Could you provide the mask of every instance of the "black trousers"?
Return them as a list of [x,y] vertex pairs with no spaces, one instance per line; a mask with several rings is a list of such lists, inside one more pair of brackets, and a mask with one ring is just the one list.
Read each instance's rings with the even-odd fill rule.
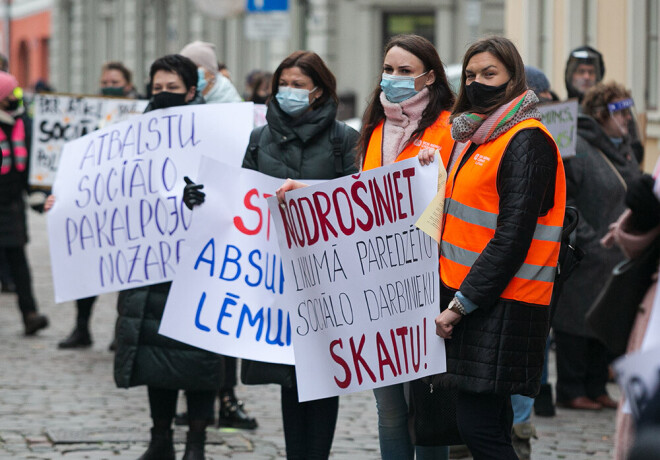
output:
[[237,383],[237,358],[232,357],[228,356],[224,356],[224,379],[223,384],[220,390],[220,394],[224,391],[233,391],[233,390]]
[[76,328],[87,330],[89,327],[89,322],[91,317],[92,309],[94,303],[97,297],[93,296],[88,298],[78,299],[76,302],[77,313],[76,322]]
[[16,292],[18,296],[18,301],[20,310],[24,319],[29,313],[36,312],[37,308],[33,293],[30,270],[26,256],[24,246],[12,246],[3,248],[11,275],[16,286]]
[[473,460],[519,460],[511,444],[511,434],[513,419],[513,412],[509,395],[479,394],[459,390],[457,398],[457,420],[458,428],[463,439],[473,456]]
[[[173,421],[175,415],[179,390],[166,389],[148,386],[148,390],[151,418],[156,419]],[[205,390],[203,391],[185,391],[186,395],[189,420],[207,420],[213,418],[213,411],[216,391],[212,390]]]
[[608,378],[608,366],[611,360],[609,352],[597,339],[578,336],[565,333],[555,330],[554,334],[556,347],[557,384],[556,388],[558,401],[567,402],[577,397],[586,396],[593,399],[606,393],[606,386]]
[[327,460],[331,449],[338,415],[339,397],[335,397],[305,402],[299,402],[297,388],[281,388],[281,400],[284,432],[287,456],[287,460]]

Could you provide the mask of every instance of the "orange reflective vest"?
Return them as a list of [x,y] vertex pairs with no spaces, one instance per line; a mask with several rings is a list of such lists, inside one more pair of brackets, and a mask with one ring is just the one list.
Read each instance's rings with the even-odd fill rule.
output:
[[25,131],[24,124],[21,118],[17,118],[12,129],[11,140],[8,140],[3,130],[0,129],[0,148],[2,155],[2,165],[0,168],[0,174],[4,175],[10,172],[12,165],[10,141],[13,145],[14,157],[13,163],[16,170],[22,172],[26,170],[27,164],[27,151],[25,143]]
[[[453,147],[455,141],[451,138],[450,127],[448,120],[450,113],[447,111],[443,111],[434,123],[425,130],[421,138],[409,143],[394,161],[398,162],[409,158],[416,157],[420,150],[424,148],[439,148],[443,163],[446,169]],[[383,165],[382,161],[383,157],[382,151],[383,133],[384,122],[381,122],[374,130],[370,138],[366,154],[365,155],[362,168],[364,171],[377,168]]]
[[[540,128],[551,141],[552,137],[543,124],[536,120],[531,119],[520,122],[496,139],[479,146],[461,168],[454,168],[447,181],[445,208],[445,219],[441,246],[440,271],[442,282],[450,288],[458,290],[476,260],[495,234],[499,209],[499,197],[497,189],[497,177],[501,160],[510,141],[516,133],[524,129]],[[558,257],[565,209],[566,191],[564,168],[558,149],[553,139],[557,158],[554,204],[546,215],[538,217],[536,229],[524,263],[508,284],[500,297],[505,299],[546,306],[550,304]],[[467,152],[469,144],[463,152]]]

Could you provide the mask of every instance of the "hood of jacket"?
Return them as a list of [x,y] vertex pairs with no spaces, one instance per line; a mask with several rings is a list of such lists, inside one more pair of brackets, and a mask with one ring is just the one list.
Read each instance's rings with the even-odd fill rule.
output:
[[274,97],[268,105],[266,116],[267,121],[274,138],[277,143],[281,143],[290,140],[295,136],[305,144],[322,132],[326,130],[334,122],[337,111],[337,104],[330,100],[318,108],[310,110],[297,117],[292,117],[281,110],[276,100]]
[[[601,53],[595,49],[589,46],[582,46],[572,50],[567,61],[565,69],[565,83],[568,95],[568,98],[577,98],[581,101],[583,96],[585,95],[572,86],[572,77],[579,64],[583,63],[594,65],[596,69],[596,83],[602,81],[605,73],[605,67],[603,58]],[[576,52],[578,54],[583,54],[587,57],[575,57]]]
[[587,142],[604,153],[613,164],[618,165],[624,165],[630,161],[630,157],[633,153],[628,137],[624,137],[622,143],[618,146],[613,143],[605,132],[600,124],[592,117],[584,114],[579,114],[578,119],[578,134]]

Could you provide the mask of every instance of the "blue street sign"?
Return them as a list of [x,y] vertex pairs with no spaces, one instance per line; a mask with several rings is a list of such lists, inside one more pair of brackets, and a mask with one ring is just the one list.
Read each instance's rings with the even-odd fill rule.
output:
[[249,12],[263,12],[284,11],[288,11],[288,0],[247,0],[246,10]]

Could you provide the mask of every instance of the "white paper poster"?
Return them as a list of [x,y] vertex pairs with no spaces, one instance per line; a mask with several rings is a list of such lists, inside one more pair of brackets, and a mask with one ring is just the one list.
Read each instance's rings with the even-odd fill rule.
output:
[[288,192],[286,206],[280,206],[274,197],[268,200],[274,220],[283,261],[286,282],[292,284],[295,300],[290,309],[299,397],[301,401],[316,399],[389,385],[445,371],[444,341],[435,334],[434,318],[439,314],[439,284],[437,243],[413,224],[436,194],[438,175],[438,162],[423,168],[415,158],[363,173]]
[[195,222],[183,247],[182,257],[168,297],[159,333],[189,344],[225,355],[271,362],[293,364],[292,334],[289,316],[292,297],[293,284],[284,278],[279,249],[266,199],[273,194],[283,181],[251,170],[230,167],[207,157],[202,157],[198,182],[204,184],[205,202],[193,210]]
[[116,98],[91,97],[57,94],[36,94],[34,98],[34,112],[29,181],[30,185],[47,187],[52,186],[57,172],[61,151],[64,144],[87,134],[99,128],[126,120],[135,115],[141,114],[147,106],[148,101]]
[[564,158],[575,156],[576,152],[577,132],[578,104],[577,100],[572,99],[564,102],[550,103],[539,105],[538,108],[542,115],[542,122],[552,135],[560,151],[561,157]]
[[56,301],[61,302],[89,296],[168,281],[173,278],[187,232],[193,221],[192,214],[182,202],[183,176],[196,180],[201,154],[207,155],[231,165],[239,165],[242,161],[253,124],[252,103],[186,106],[154,111],[99,130],[65,144],[53,193],[56,198],[54,207],[48,214],[48,228]]

